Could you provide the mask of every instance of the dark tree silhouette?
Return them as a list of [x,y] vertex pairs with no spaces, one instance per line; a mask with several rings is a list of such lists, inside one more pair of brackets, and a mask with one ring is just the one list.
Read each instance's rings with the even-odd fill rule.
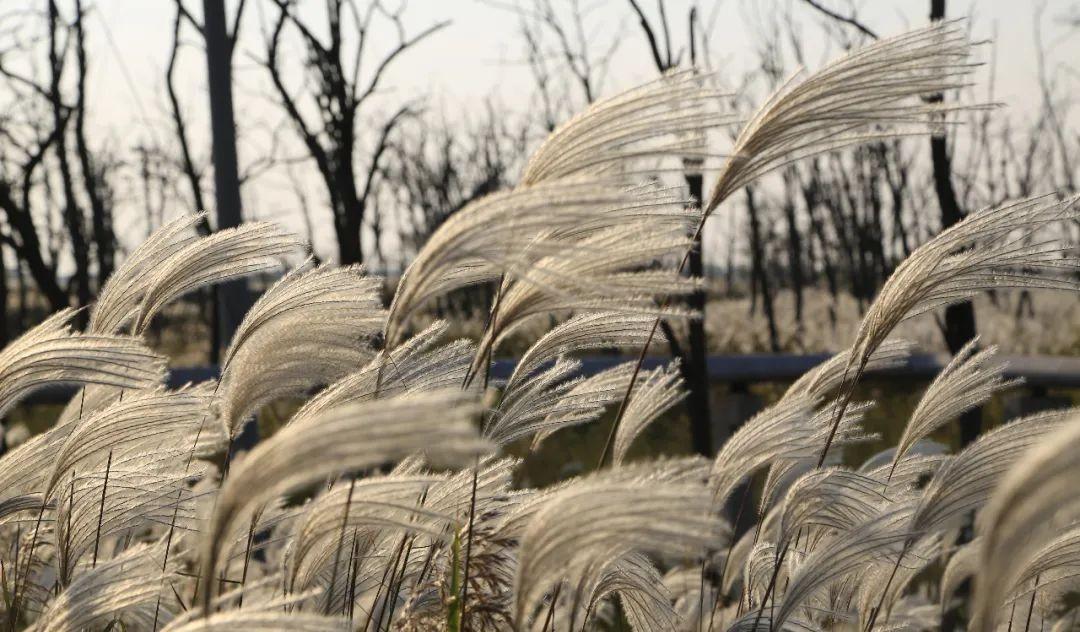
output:
[[[361,231],[376,192],[380,164],[390,146],[391,139],[401,122],[417,113],[417,105],[411,101],[401,105],[380,123],[364,120],[362,128],[376,130],[364,160],[361,174],[357,174],[357,162],[363,150],[360,137],[361,109],[373,97],[394,61],[419,42],[446,26],[447,22],[436,23],[411,36],[406,35],[401,9],[392,12],[374,0],[363,10],[350,0],[331,0],[326,3],[326,42],[316,34],[316,28],[297,15],[295,1],[274,0],[278,13],[267,39],[265,64],[281,105],[316,166],[327,193],[338,245],[338,260],[342,265],[364,261]],[[291,29],[298,34],[306,50],[305,71],[315,80],[310,88],[306,86],[295,92],[288,86],[283,66],[285,34]],[[368,55],[372,43],[367,41],[372,28],[395,28],[398,38],[397,44],[373,62]],[[353,50],[346,50],[347,28],[353,29],[347,36],[356,40]],[[366,79],[361,80],[361,71],[373,63]],[[305,97],[314,104],[313,113],[306,108]]]
[[[74,304],[80,306],[88,305],[97,282],[113,271],[116,243],[112,222],[112,191],[109,180],[117,165],[90,146],[86,132],[89,63],[87,38],[84,26],[86,10],[81,0],[76,0],[67,15],[55,0],[44,3],[44,77],[38,77],[40,49],[33,39],[4,52],[0,75],[13,98],[11,110],[0,121],[0,134],[4,139],[4,150],[0,156],[0,209],[6,222],[0,238],[20,263],[20,297],[26,297],[21,271],[25,270],[52,311]],[[62,273],[62,254],[66,252],[72,256],[70,274]],[[60,220],[61,232],[49,221],[55,211]],[[15,18],[38,19],[39,14],[29,13]]]

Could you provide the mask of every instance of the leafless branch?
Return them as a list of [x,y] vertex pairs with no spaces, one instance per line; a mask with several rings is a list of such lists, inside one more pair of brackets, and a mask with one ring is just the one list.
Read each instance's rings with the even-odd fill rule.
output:
[[846,16],[838,13],[824,6],[817,0],[802,0],[807,4],[824,15],[835,21],[849,25],[861,32],[872,39],[879,39],[878,35],[853,16]]

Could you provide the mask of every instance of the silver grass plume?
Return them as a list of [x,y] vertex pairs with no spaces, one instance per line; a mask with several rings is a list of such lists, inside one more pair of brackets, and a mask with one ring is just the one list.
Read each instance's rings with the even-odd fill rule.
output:
[[103,462],[110,451],[152,454],[163,446],[183,446],[186,438],[188,446],[204,420],[207,411],[208,399],[192,391],[136,391],[135,393],[95,414],[87,416],[76,423],[53,458],[51,470],[42,491],[49,497],[69,470],[88,460]]
[[[652,320],[650,316],[618,312],[601,311],[579,314],[550,330],[529,347],[517,362],[513,372],[503,388],[504,392],[499,408],[508,408],[507,403],[520,399],[522,393],[535,391],[533,386],[537,380],[544,380],[545,371],[551,371],[561,358],[570,354],[606,348],[633,348],[642,346],[648,339],[648,327]],[[542,441],[560,428],[597,419],[604,407],[621,401],[632,373],[632,366],[622,365],[550,390],[545,398],[552,408],[542,421],[528,421],[533,426],[524,430],[519,435],[536,431],[531,449],[536,449]],[[499,412],[492,418],[498,422]]]
[[[758,541],[767,542],[775,541],[779,520],[778,521],[779,511],[774,509],[761,521],[763,526],[758,533],[755,529],[749,529],[727,550],[726,559],[721,563],[724,567],[724,573],[720,580],[720,589],[725,594],[731,593],[737,582],[743,581],[744,577],[742,571],[746,566]],[[697,576],[700,580],[700,571]]]
[[[782,509],[782,501],[785,495],[797,481],[812,471],[818,469],[812,456],[802,456],[789,458],[781,457],[772,462],[761,490],[758,513],[759,519],[775,509]],[[834,458],[824,463],[823,467],[834,467],[840,464],[840,459]]]
[[806,528],[811,528],[829,531],[847,531],[868,520],[894,499],[883,496],[879,480],[856,472],[835,468],[812,470],[793,484],[782,505],[778,541],[784,543],[795,536],[796,531]]
[[436,230],[403,274],[390,306],[385,335],[387,347],[392,349],[404,339],[410,317],[432,298],[463,287],[498,280],[501,275],[516,275],[525,272],[539,259],[565,251],[586,234],[646,218],[655,224],[685,224],[692,215],[674,192],[654,187],[630,187],[621,179],[571,178],[493,194],[473,202],[454,214]]
[[604,609],[609,599],[617,595],[631,630],[675,630],[678,618],[672,606],[673,599],[654,564],[648,557],[639,553],[614,553],[610,556],[591,559],[572,588],[562,593],[557,600],[549,622],[546,615],[534,622],[533,630],[553,626],[557,629],[576,629],[587,628],[589,621],[595,623],[603,619]]
[[157,526],[170,524],[175,514],[177,529],[194,530],[200,527],[195,505],[198,497],[188,487],[205,473],[203,466],[194,466],[186,471],[183,465],[186,450],[161,450],[145,455],[134,453],[115,455],[105,461],[73,473],[61,486],[63,492],[57,495],[56,527],[55,531],[57,569],[62,582],[81,572],[78,564],[87,557],[102,559],[108,556],[110,546],[119,543],[119,535],[147,532]]
[[942,125],[941,117],[949,112],[971,107],[927,102],[922,97],[965,87],[975,66],[969,62],[971,47],[962,22],[949,21],[879,41],[850,53],[800,81],[797,74],[774,92],[741,130],[709,196],[704,213],[708,215],[733,193],[766,174],[792,162],[849,146],[880,139],[913,134],[927,134]]
[[[726,628],[727,632],[823,632],[826,628],[807,621],[790,618],[779,626],[773,626],[771,621],[766,618],[756,618],[754,611],[748,615],[744,615],[735,620]],[[848,623],[846,620],[841,622]]]
[[[802,398],[817,406],[842,385],[846,368],[850,355],[850,349],[838,353],[806,373],[790,385],[781,399],[791,401]],[[772,463],[761,494],[760,506],[767,509],[797,477],[816,467],[816,459],[811,455],[780,457]],[[885,370],[901,366],[909,357],[912,346],[908,341],[890,340],[882,344],[870,357],[867,364],[867,370]],[[832,465],[832,461],[828,457],[822,465]],[[815,419],[822,419],[819,412]]]
[[[949,448],[944,444],[928,439],[920,439],[912,444],[908,449],[906,454],[900,461],[912,459],[916,457],[942,457],[949,458],[948,452]],[[868,458],[859,466],[859,471],[870,473],[882,471],[887,471],[894,458],[897,448],[893,446],[881,450]]]
[[719,103],[728,95],[707,87],[712,77],[692,69],[672,72],[656,80],[594,103],[582,112],[556,128],[530,158],[522,177],[522,184],[526,186],[574,175],[621,172],[637,160],[670,157],[701,160],[707,157],[703,131],[709,128],[736,123],[735,117],[717,112]]
[[[514,470],[522,462],[518,459],[486,457],[480,459],[477,470],[476,498],[478,515],[484,515],[487,505],[515,504],[513,498],[519,497],[523,494],[528,496],[529,492],[510,492]],[[423,507],[429,510],[458,517],[463,516],[468,512],[471,499],[473,475],[471,470],[462,470],[456,472],[430,487]]]
[[1063,427],[1076,410],[1072,409],[1034,414],[1012,422],[983,434],[940,468],[926,487],[912,516],[913,531],[924,532],[953,526],[971,511],[982,507],[989,499],[1012,465],[1016,463],[1027,450]]
[[379,294],[381,283],[378,279],[366,276],[359,265],[336,268],[321,266],[311,269],[297,269],[285,276],[263,294],[244,317],[223,359],[220,392],[221,418],[231,438],[237,436],[249,414],[265,403],[283,397],[301,394],[314,387],[334,382],[374,356],[370,343],[383,327],[384,314]]
[[1050,196],[1039,196],[974,213],[917,249],[895,270],[864,317],[853,345],[854,353],[849,366],[863,361],[902,320],[970,298],[983,291],[1002,288],[1038,288],[1078,291],[1080,286],[1066,275],[1077,268],[1078,260],[1069,254],[1070,248],[1058,242],[1037,239],[1041,229],[1052,223],[1080,219],[1080,210],[1074,197],[1059,201]]
[[85,334],[73,332],[69,325],[76,312],[70,309],[64,309],[54,314],[0,351],[0,415],[4,414],[23,397],[41,387],[60,384],[95,384],[128,389],[136,389],[154,386],[163,379],[165,368],[164,358],[152,352],[137,339],[125,336]]
[[953,455],[941,453],[916,453],[922,446],[930,442],[921,442],[915,444],[910,452],[898,461],[894,467],[891,461],[876,467],[868,468],[864,465],[859,471],[879,481],[881,490],[884,495],[890,497],[896,497],[906,491],[914,490],[930,478],[948,462],[953,459]]
[[921,595],[915,594],[905,596],[896,602],[890,614],[890,622],[888,626],[880,626],[881,628],[915,630],[929,630],[940,629],[942,625],[941,614],[936,605],[930,602]]
[[[886,622],[881,617],[881,610],[885,613],[888,623],[896,623],[895,615],[905,607],[904,596],[910,584],[928,567],[939,559],[942,545],[951,534],[946,535],[938,533],[916,539],[908,539],[897,560],[889,559],[878,560],[863,573],[844,582],[842,591],[838,591],[837,602],[853,605],[859,616],[860,624],[864,629],[877,627],[878,621]],[[935,617],[941,616],[937,606],[931,608]]]
[[[262,605],[267,598],[280,595],[283,587],[288,587],[282,574],[296,523],[300,521],[305,505],[292,505],[287,498],[280,497],[263,504],[251,511],[249,520],[244,521],[231,532],[223,535],[222,561],[219,567],[219,578],[237,578],[232,580],[216,598],[216,603],[226,604],[236,601],[236,607]],[[217,482],[204,477],[199,483],[211,483],[211,489],[202,489],[197,484],[192,491],[199,496],[197,531],[201,533],[209,522],[216,500]],[[197,563],[198,548],[190,551],[181,551],[191,563]],[[299,604],[305,600],[298,593],[289,593]],[[265,539],[256,536],[264,533]],[[242,462],[243,455],[237,460]]]
[[690,316],[694,314],[679,307],[658,303],[657,299],[688,294],[700,288],[700,280],[684,277],[678,271],[676,257],[682,254],[691,243],[685,225],[664,229],[650,222],[637,221],[624,223],[597,233],[554,255],[537,260],[527,269],[504,279],[500,287],[497,312],[480,342],[473,371],[487,354],[494,352],[505,339],[530,318],[546,314],[560,314],[574,312],[615,311],[643,315]]
[[1047,616],[1069,610],[1072,596],[1080,589],[1080,525],[1074,524],[1062,533],[1053,537],[1024,560],[1023,564],[1008,577],[1010,585],[1005,604],[1014,604],[1019,601],[1026,601]]
[[[1075,197],[1059,201],[1050,196],[1037,196],[972,214],[919,247],[899,265],[886,282],[860,323],[845,372],[843,394],[848,397],[864,371],[869,358],[902,320],[969,299],[981,292],[1001,288],[1035,288],[1080,291],[1080,284],[1067,273],[1077,270],[1080,260],[1068,253],[1073,249],[1056,241],[1039,239],[1043,227],[1056,222],[1080,219],[1080,208]],[[826,456],[832,438],[825,440],[821,455]]]
[[549,415],[557,411],[558,402],[574,384],[570,379],[580,368],[580,361],[561,358],[552,366],[540,372],[528,381],[507,392],[495,410],[484,421],[483,436],[497,444],[503,445],[548,427],[545,423]]
[[749,476],[755,471],[782,457],[790,458],[805,455],[814,436],[814,430],[807,422],[813,413],[812,402],[803,396],[782,399],[759,413],[746,422],[724,443],[713,462],[710,484],[715,494],[714,504],[721,507],[741,480]]
[[[68,435],[77,428],[82,428],[84,432],[95,433],[94,427],[86,425],[85,420],[99,416],[106,408],[116,405],[122,392],[126,394],[126,399],[137,398],[142,391],[124,391],[110,387],[90,387],[77,393],[75,401],[70,402],[52,428],[34,436],[5,455],[0,460],[0,488],[5,490],[4,494],[12,494],[37,492],[46,487],[55,467],[60,450],[68,443]],[[220,451],[224,441],[220,432],[216,432],[213,423],[206,422],[201,432],[195,430],[200,439],[196,443],[193,438],[186,440],[186,460],[190,457],[204,458]],[[183,389],[187,395],[207,399],[210,392],[207,384]],[[157,444],[158,449],[164,448],[167,453],[180,445]],[[127,436],[126,443],[138,442],[137,436]],[[105,460],[105,452],[98,452],[98,460]]]
[[37,510],[41,508],[43,502],[42,495],[38,493],[31,493],[10,497],[0,502],[0,525],[5,524],[8,516],[32,510]]
[[535,449],[547,437],[561,429],[594,421],[601,416],[606,407],[619,401],[625,392],[632,370],[629,364],[619,365],[588,377],[573,377],[580,369],[580,361],[560,357],[553,365],[532,375],[526,381],[517,381],[513,389],[507,389],[497,407],[489,415],[484,426],[484,436],[499,444],[505,444],[526,436],[534,435],[531,449]]
[[[90,384],[74,394],[55,421],[51,433],[55,432],[56,436],[62,440],[80,419],[95,413],[116,402],[123,393],[132,393],[131,389],[120,388],[104,385]],[[154,383],[150,383],[140,386],[138,390],[152,390],[156,388],[164,388],[166,374],[165,370],[166,358],[150,354],[145,362],[144,370],[151,372],[161,372],[160,378]],[[143,342],[140,338],[136,341]]]
[[[0,489],[5,490],[5,494],[40,490],[45,478],[52,469],[57,451],[61,448],[70,432],[82,418],[87,417],[116,401],[123,392],[134,392],[125,388],[96,383],[88,385],[76,392],[49,429],[33,437],[6,453],[0,463]],[[137,354],[131,358],[140,368],[132,370],[134,374],[152,376],[136,386],[137,390],[152,389],[165,380],[165,359],[143,348],[141,359]],[[129,338],[130,343],[138,347],[143,344],[139,339]]]
[[[206,586],[211,586],[220,559],[223,535],[232,531],[245,510],[286,492],[343,471],[356,470],[403,458],[419,450],[436,459],[458,461],[487,451],[490,446],[478,439],[470,422],[476,413],[476,405],[466,393],[439,392],[385,399],[339,407],[314,416],[301,423],[291,423],[252,450],[221,487],[210,524],[202,539],[201,574]],[[213,591],[204,590],[203,605],[207,611]]]
[[[740,132],[730,158],[724,165],[701,216],[694,237],[699,236],[709,215],[730,195],[759,177],[790,162],[853,144],[911,133],[912,128],[923,133],[941,127],[941,117],[952,108],[918,100],[923,96],[962,86],[972,67],[967,61],[971,46],[956,22],[947,22],[876,43],[853,53],[828,66],[796,86],[790,81],[779,89]],[[826,436],[818,464],[824,463],[835,429]],[[863,368],[874,349],[857,350]],[[873,132],[867,130],[890,125],[892,130]],[[835,423],[840,424],[844,408],[842,403]],[[680,270],[691,253],[686,250]]]
[[584,484],[593,485],[620,484],[650,486],[655,485],[697,486],[707,479],[709,462],[700,456],[693,457],[663,458],[650,462],[630,463],[620,468],[595,472],[582,477],[565,480],[542,489],[534,490],[500,519],[499,532],[509,539],[519,539],[539,511],[543,509],[551,498],[567,489]]
[[301,420],[335,406],[405,393],[414,393],[459,387],[474,355],[474,345],[468,340],[459,340],[440,345],[440,341],[449,329],[449,324],[444,321],[437,321],[388,352],[382,350],[362,368],[341,378],[310,398],[293,416],[292,420]]
[[119,333],[137,314],[139,306],[153,279],[153,275],[178,251],[199,239],[192,228],[206,217],[205,213],[182,215],[165,224],[155,231],[141,244],[113,271],[100,290],[97,301],[91,308],[88,327],[89,331],[100,333]]
[[[1008,468],[1031,446],[1062,425],[1071,411],[1056,411],[1029,416],[1010,423],[983,435],[938,469],[915,503],[906,530],[910,536],[896,557],[893,575],[899,568],[901,562],[910,551],[918,551],[920,538],[932,537],[947,529],[959,526],[970,512],[982,508]],[[899,594],[886,591],[879,593],[878,607],[869,617],[873,622],[887,605],[886,600],[890,595],[895,599]],[[901,586],[906,576],[901,575]],[[885,586],[893,586],[891,580]]]
[[32,628],[37,632],[73,632],[105,626],[118,618],[128,626],[142,629],[150,626],[154,600],[158,597],[163,575],[172,575],[172,568],[162,572],[159,561],[164,547],[160,544],[135,546],[122,554],[80,574],[58,595],[54,598]]
[[[846,349],[813,368],[795,381],[785,392],[785,398],[803,394],[818,402],[822,401],[843,385],[845,368],[850,361],[851,349]],[[913,346],[910,342],[902,340],[887,340],[877,347],[867,360],[867,371],[885,370],[900,367],[908,360]]]
[[[589,605],[594,611],[598,608],[598,604],[607,594],[614,593],[618,595],[628,621],[632,630],[649,630],[670,629],[678,621],[671,604],[672,600],[670,593],[666,590],[656,567],[646,556],[639,554],[628,554],[617,559],[596,584]],[[588,606],[582,620],[583,625],[587,622]]]
[[615,465],[621,465],[633,442],[650,424],[685,398],[688,394],[684,386],[677,361],[638,376],[638,384],[633,390],[615,435],[611,462]]
[[1050,432],[1041,434],[1041,441],[1025,442],[1024,446],[1035,444],[1005,475],[979,520],[978,528],[983,537],[982,556],[976,585],[973,630],[994,630],[998,606],[1003,602],[1010,585],[1039,545],[1055,534],[1055,529],[1080,519],[1080,504],[1075,493],[1078,467],[1077,453],[1080,448],[1080,412],[1074,409]]
[[745,606],[751,608],[764,599],[770,578],[775,569],[784,574],[790,563],[778,567],[778,555],[780,550],[774,541],[759,539],[748,551],[743,562],[742,579],[743,584],[742,597]]
[[534,343],[522,354],[505,386],[505,390],[512,390],[522,381],[542,366],[552,362],[560,356],[608,348],[638,348],[644,344],[653,318],[646,315],[609,311],[578,314],[552,329]]
[[[665,628],[687,632],[708,626],[703,622],[708,620],[708,616],[703,618],[701,614],[707,606],[713,604],[718,596],[717,590],[708,582],[701,582],[700,567],[685,565],[676,567],[664,573],[662,580],[663,587],[670,596],[671,608],[677,619]],[[714,622],[719,621],[721,630],[724,630],[722,613],[719,617],[714,617]]]
[[897,445],[891,466],[893,470],[915,443],[928,436],[965,412],[986,402],[996,393],[1019,384],[1022,380],[1005,380],[1003,376],[1007,365],[996,360],[997,348],[992,346],[981,351],[977,349],[978,339],[976,338],[967,343],[950,361],[927,388],[912,414]]
[[543,421],[541,429],[534,435],[530,450],[535,451],[546,439],[559,430],[570,426],[597,421],[607,408],[622,401],[634,369],[633,363],[626,362],[604,370],[590,376],[576,379],[565,389],[561,391],[551,411]]
[[[779,629],[790,616],[816,592],[838,580],[845,579],[867,568],[870,563],[895,557],[911,534],[906,530],[911,518],[912,502],[902,502],[891,505],[850,530],[841,532],[808,555],[791,574],[786,590],[773,609],[766,607],[773,629]],[[749,617],[756,617],[760,612],[750,612]]]
[[331,558],[337,548],[344,545],[342,538],[357,529],[362,533],[377,532],[381,535],[422,532],[430,537],[440,537],[452,519],[449,515],[423,507],[419,503],[430,487],[442,480],[434,475],[406,475],[396,474],[340,483],[308,504],[293,533],[288,552],[290,569],[288,578],[290,591],[305,590],[309,587],[305,581],[296,582],[299,575],[314,576],[318,567],[317,560]]
[[[789,465],[794,461],[811,457],[829,430],[829,425],[838,415],[839,403],[835,401],[815,413],[813,400],[805,394],[799,393],[792,396],[786,396],[753,417],[741,426],[721,448],[714,460],[710,477],[710,484],[714,492],[714,503],[719,507],[724,503],[740,482],[761,468],[779,462]],[[861,441],[867,438],[861,431],[862,418],[871,403],[863,403],[844,410],[836,435],[841,443]]]
[[948,610],[953,600],[953,597],[961,584],[976,573],[979,565],[982,545],[981,535],[956,548],[949,557],[940,581],[940,603],[942,611]]
[[[280,258],[297,251],[298,243],[273,223],[251,222],[234,228],[226,229],[187,243],[169,253],[168,257],[154,262],[156,266],[143,272],[148,276],[141,285],[141,299],[131,325],[133,333],[140,334],[144,332],[155,315],[166,305],[180,296],[212,284],[222,283],[276,267]],[[128,318],[128,314],[121,313],[118,325],[122,325]]]
[[708,494],[704,487],[682,484],[640,484],[597,480],[568,486],[547,498],[542,508],[533,516],[522,534],[514,583],[514,619],[520,627],[531,619],[547,593],[564,580],[572,587],[590,563],[597,559],[606,559],[617,549],[624,553],[632,551],[659,555],[694,555],[718,539],[721,523],[706,513]]

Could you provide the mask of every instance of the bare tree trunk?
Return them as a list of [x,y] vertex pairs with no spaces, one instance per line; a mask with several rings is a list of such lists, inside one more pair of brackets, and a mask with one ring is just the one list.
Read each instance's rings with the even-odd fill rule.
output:
[[59,10],[54,0],[48,2],[50,82],[49,95],[54,127],[57,131],[55,141],[55,153],[60,170],[63,195],[62,214],[71,244],[75,270],[72,279],[78,306],[84,306],[90,303],[91,291],[89,280],[89,247],[83,232],[83,216],[76,198],[67,144],[67,124],[69,119],[65,111],[68,107],[62,102],[61,85],[61,77],[63,70],[63,53],[60,30]]
[[797,223],[796,208],[796,189],[797,176],[792,168],[785,173],[785,198],[783,206],[787,225],[788,247],[788,257],[790,272],[790,277],[795,300],[795,319],[801,335],[801,331],[804,325],[804,286],[806,282],[803,264],[803,244]]
[[[193,210],[201,212],[207,210],[202,188],[202,181],[192,155],[190,142],[188,137],[186,124],[175,85],[175,73],[180,44],[180,31],[183,18],[183,8],[178,4],[173,26],[173,42],[166,70],[166,90],[172,112],[173,123],[176,136],[181,152],[181,166],[192,193]],[[203,236],[210,234],[210,225],[205,219],[195,226]]]
[[[689,390],[686,407],[691,423],[692,447],[699,455],[710,456],[713,450],[712,419],[709,407],[709,380],[707,366],[707,345],[705,327],[707,300],[704,289],[688,297],[688,306],[701,315],[700,320],[689,321],[687,347],[684,353],[672,338],[672,349],[681,359],[681,371]],[[669,25],[663,3],[659,3],[659,21],[654,27],[636,0],[629,0],[630,7],[638,20],[658,72],[662,74],[679,65],[679,55],[673,55]],[[684,159],[684,174],[690,197],[700,204],[703,197],[703,183],[700,160]],[[698,233],[687,261],[687,273],[691,276],[704,278],[702,235]],[[687,18],[687,38],[691,68],[697,67],[696,7],[690,7]],[[593,100],[590,83],[589,61],[583,54],[580,59],[585,71],[575,73],[582,82],[588,102]],[[662,44],[658,34],[663,35]]]
[[[948,152],[946,135],[933,135],[930,140],[935,190],[940,207],[942,231],[961,221],[964,216],[958,204],[951,180],[951,160]],[[947,345],[951,353],[955,354],[969,341],[977,335],[974,307],[971,300],[946,308],[944,334]],[[960,436],[962,445],[967,445],[980,434],[982,422],[982,417],[980,408],[975,408],[960,417]],[[945,18],[945,0],[931,0],[930,21],[939,21]],[[943,95],[936,95],[932,98],[937,101],[943,100]]]
[[97,280],[99,288],[111,274],[114,266],[115,252],[115,238],[110,213],[101,194],[101,185],[104,173],[98,171],[92,160],[85,132],[86,90],[87,66],[84,25],[84,11],[81,0],[76,0],[75,32],[76,36],[77,80],[77,100],[75,114],[75,129],[76,149],[82,173],[84,188],[90,204],[93,240],[96,248]]
[[[242,212],[236,150],[235,125],[231,88],[231,57],[232,43],[226,27],[224,0],[204,0],[204,33],[206,42],[213,150],[217,230],[238,226],[242,220]],[[242,279],[220,285],[218,289],[219,338],[221,350],[228,345],[251,301],[246,281]]]
[[23,206],[16,202],[8,184],[0,180],[0,205],[3,209],[13,232],[13,247],[19,260],[25,264],[27,270],[52,310],[56,311],[68,306],[68,297],[57,281],[53,270],[42,256],[40,238],[28,210],[28,193],[23,193]]
[[27,275],[24,262],[16,255],[16,268],[18,285],[17,308],[17,316],[16,331],[22,331],[27,321],[28,309]]
[[[688,331],[688,349],[681,366],[683,375],[689,389],[686,406],[691,422],[691,440],[694,451],[704,456],[710,456],[713,450],[712,423],[709,405],[709,380],[707,364],[707,346],[705,328],[705,322],[707,302],[706,291],[702,289],[688,296],[688,306],[700,314],[702,318],[689,321]],[[702,242],[700,234],[692,247],[688,261],[687,273],[693,277],[704,278]],[[702,200],[703,178],[700,171],[688,171],[685,177],[691,197],[695,200]]]
[[5,346],[8,342],[10,338],[9,323],[9,308],[8,310],[9,297],[8,274],[5,257],[6,254],[4,246],[0,246],[0,308],[2,308],[2,315],[0,315],[0,347]]
[[[335,213],[339,251],[339,265],[346,265],[364,262],[361,234],[365,212],[365,203],[360,199],[355,186],[354,172],[351,163],[339,166],[326,186],[333,186],[338,193],[340,207]],[[343,155],[353,155],[350,149],[347,154],[343,151]]]
[[764,241],[752,186],[747,186],[745,190],[746,194],[747,208],[750,220],[752,265],[753,275],[760,285],[762,305],[766,317],[769,333],[771,351],[778,354],[781,350],[772,293],[766,267]]

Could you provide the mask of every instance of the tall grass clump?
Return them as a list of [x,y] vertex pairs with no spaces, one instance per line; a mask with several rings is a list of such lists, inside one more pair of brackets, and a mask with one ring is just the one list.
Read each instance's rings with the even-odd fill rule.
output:
[[[223,357],[219,380],[167,389],[167,360],[146,347],[146,329],[166,304],[201,287],[272,269],[302,247],[272,224],[252,224],[200,238],[192,231],[200,216],[183,216],[154,233],[106,282],[82,332],[72,329],[73,311],[59,312],[0,352],[0,412],[40,387],[73,383],[79,390],[49,428],[0,457],[0,578],[2,625],[8,630],[516,630],[811,630],[936,629],[957,610],[976,629],[1069,629],[1080,616],[1080,501],[1080,411],[1052,411],[1012,421],[950,455],[930,435],[1013,384],[993,348],[965,347],[932,383],[904,425],[899,444],[855,465],[843,457],[844,447],[876,439],[862,427],[873,401],[857,401],[855,387],[865,372],[904,362],[910,346],[890,336],[899,322],[997,288],[1077,291],[1077,250],[1055,238],[1057,224],[1080,220],[1077,199],[1042,195],[979,211],[920,247],[895,272],[866,313],[852,346],[810,372],[732,435],[714,457],[631,459],[633,443],[686,395],[677,365],[642,368],[661,319],[696,318],[677,299],[702,287],[682,269],[704,223],[734,192],[785,164],[867,140],[940,131],[954,108],[922,97],[965,86],[973,66],[962,24],[944,23],[859,49],[812,75],[792,77],[739,127],[707,200],[694,200],[646,175],[712,156],[708,142],[716,127],[741,125],[707,75],[685,70],[597,103],[555,131],[531,158],[517,187],[472,202],[438,228],[405,272],[388,304],[363,268],[298,265],[255,302]],[[599,467],[545,488],[524,488],[510,443],[529,451],[565,428],[610,419],[615,414]],[[448,340],[449,323],[416,318],[435,297],[479,283],[496,287],[486,325],[475,340]],[[283,427],[246,452],[236,440],[262,406],[286,398],[303,401]],[[509,337],[538,322],[549,324],[502,383],[491,378],[492,359]],[[612,347],[639,351],[638,358],[593,376],[580,377],[580,353]],[[734,507],[756,524],[743,534],[732,529]]]

